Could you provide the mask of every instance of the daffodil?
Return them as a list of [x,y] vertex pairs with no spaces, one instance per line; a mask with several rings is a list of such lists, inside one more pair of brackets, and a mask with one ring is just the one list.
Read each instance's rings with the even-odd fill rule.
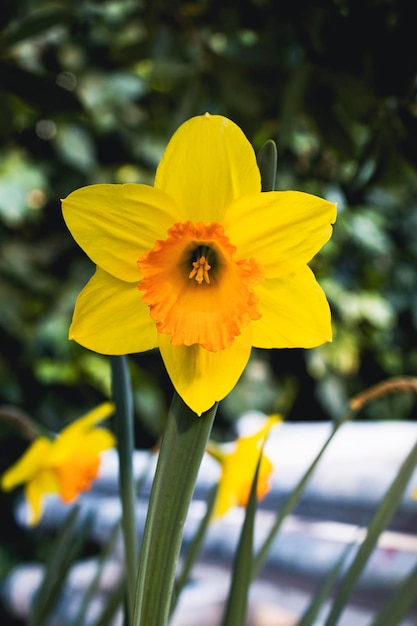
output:
[[54,439],[39,437],[33,441],[21,458],[2,475],[0,484],[3,490],[8,491],[22,484],[25,485],[25,495],[28,505],[28,525],[36,525],[42,516],[44,505],[44,497],[50,494],[59,494],[63,502],[70,502],[76,499],[80,492],[88,490],[97,476],[100,464],[100,452],[115,446],[115,439],[111,432],[104,428],[95,428],[96,424],[108,417],[113,411],[113,404],[107,401],[68,426]]
[[219,447],[209,443],[207,449],[208,453],[218,460],[222,467],[213,515],[213,519],[220,517],[236,506],[246,506],[249,499],[252,484],[260,454],[262,453],[259,469],[256,494],[259,501],[268,493],[270,486],[270,478],[274,468],[272,462],[262,451],[267,437],[272,427],[282,421],[278,416],[273,415],[265,421],[265,425],[252,435],[238,438],[231,451],[226,452]]
[[98,184],[75,190],[63,202],[63,214],[68,227],[75,239],[96,265],[96,271],[77,299],[69,336],[90,350],[109,355],[137,353],[158,347],[174,386],[187,405],[198,414],[207,410],[233,388],[247,364],[252,346],[263,348],[313,347],[331,340],[330,310],[325,296],[307,264],[330,237],[336,213],[334,204],[318,197],[298,191],[261,192],[260,173],[252,147],[239,127],[225,117],[207,114],[192,118],[180,126],[170,141],[158,167],[153,187],[142,184]]

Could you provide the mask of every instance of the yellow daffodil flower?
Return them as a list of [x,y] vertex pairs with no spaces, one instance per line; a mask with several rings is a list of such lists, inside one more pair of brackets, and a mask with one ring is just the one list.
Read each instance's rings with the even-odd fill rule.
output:
[[331,236],[336,209],[333,203],[303,192],[261,192],[260,174],[252,147],[238,126],[224,117],[207,114],[190,119],[177,130],[168,145],[157,170],[153,187],[144,184],[92,185],[74,191],[63,202],[63,214],[68,227],[75,239],[97,266],[95,273],[78,297],[70,330],[70,338],[96,352],[113,355],[141,352],[158,347],[174,386],[187,405],[198,414],[207,410],[234,387],[248,361],[252,346],[263,348],[313,347],[331,340],[330,310],[325,296],[307,264]]
[[100,463],[100,452],[115,446],[115,438],[109,430],[102,428],[95,428],[96,424],[108,417],[114,410],[113,404],[107,401],[68,426],[53,440],[43,437],[39,437],[33,441],[21,458],[2,475],[0,484],[3,490],[8,491],[21,484],[25,484],[25,496],[29,509],[28,525],[34,525],[38,523],[43,513],[44,497],[49,494],[59,494],[63,502],[70,502],[76,499],[79,493],[89,489],[93,480],[97,477]]
[[[230,452],[225,452],[210,442],[206,451],[219,461],[222,467],[217,495],[213,513],[213,519],[223,516],[231,508],[237,506],[246,506],[248,501],[259,457],[271,428],[282,421],[278,416],[274,415],[265,421],[264,426],[253,435],[239,438]],[[273,465],[269,458],[262,451],[257,483],[257,499],[261,500],[269,491],[269,481],[273,469]]]

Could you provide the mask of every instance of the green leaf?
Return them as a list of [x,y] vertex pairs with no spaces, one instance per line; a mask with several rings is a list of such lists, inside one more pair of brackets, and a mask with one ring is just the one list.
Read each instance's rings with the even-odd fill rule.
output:
[[[84,626],[85,622],[85,616],[90,605],[98,588],[106,562],[111,556],[114,551],[115,546],[120,530],[120,524],[116,523],[113,528],[108,539],[102,549],[97,560],[97,570],[90,583],[85,591],[83,598],[76,616],[72,622],[71,626]],[[106,597],[106,608],[109,604],[109,597]],[[123,577],[123,586],[124,588],[125,581]]]
[[85,173],[92,171],[97,165],[97,161],[94,144],[91,134],[85,129],[78,124],[70,123],[61,123],[54,139],[54,144],[60,157],[64,163],[68,163],[73,168]]
[[134,447],[133,403],[131,386],[127,360],[126,356],[114,356],[110,359],[112,378],[113,396],[116,408],[115,423],[115,432],[117,440],[117,446],[119,461],[119,481],[122,510],[122,525],[126,564],[127,586],[127,592],[129,615],[133,612],[138,553],[135,506],[136,496],[132,462]]
[[43,581],[36,595],[28,623],[28,626],[44,626],[48,615],[53,608],[58,598],[62,591],[65,580],[70,568],[80,551],[87,534],[88,527],[90,522],[88,518],[84,519],[81,523],[78,517],[79,508],[75,506],[66,519],[57,539],[49,561],[47,565]]
[[261,147],[257,155],[257,162],[261,174],[262,186],[262,191],[265,192],[275,190],[275,186],[277,166],[277,151],[276,144],[271,140],[269,140]]
[[95,626],[108,626],[114,623],[114,617],[116,612],[122,604],[125,594],[125,580],[120,580],[118,584],[110,591],[106,598],[106,602],[100,617],[96,622]]
[[166,626],[169,617],[175,577],[176,566],[180,550],[185,521],[201,462],[211,430],[217,408],[217,404],[199,418],[181,399],[176,393],[169,412],[163,437],[149,503],[142,544],[136,593],[136,603],[133,618],[133,626]]
[[180,572],[178,576],[175,584],[173,600],[171,608],[171,615],[175,607],[178,599],[182,590],[188,581],[191,570],[196,561],[201,550],[212,515],[217,496],[218,484],[216,484],[209,495],[205,514],[201,520],[196,532],[188,549],[185,555]]
[[403,582],[395,591],[370,626],[398,626],[406,616],[409,610],[416,601],[417,593],[417,565],[406,578]]
[[11,23],[7,29],[2,34],[0,38],[0,48],[6,49],[26,39],[37,36],[49,29],[59,24],[70,23],[74,17],[73,12],[68,9],[68,7],[61,4],[55,4],[36,10],[32,10],[24,17]]
[[250,585],[252,580],[251,571],[253,556],[253,539],[255,519],[257,507],[257,500],[256,493],[259,470],[263,451],[262,448],[258,461],[246,510],[245,517],[238,545],[236,550],[233,569],[231,586],[222,622],[222,626],[245,626]]
[[310,604],[308,606],[296,626],[314,626],[320,610],[323,604],[327,599],[334,585],[347,558],[355,544],[349,544],[343,552],[340,558],[333,567],[323,581],[315,593]]
[[43,75],[37,75],[27,71],[15,65],[7,63],[0,63],[0,79],[1,91],[10,93],[22,100],[32,107],[39,110],[43,115],[50,114],[56,115],[60,113],[81,113],[83,110],[81,103],[73,93],[57,85],[54,79]]
[[269,553],[270,548],[284,520],[293,510],[299,501],[310,478],[328,446],[339,429],[344,423],[350,419],[352,414],[350,411],[347,415],[333,426],[333,430],[316,457],[312,463],[288,497],[281,508],[275,522],[272,527],[254,559],[252,567],[252,574],[253,578],[258,574],[263,564]]
[[368,526],[366,538],[361,545],[353,561],[343,579],[334,600],[333,606],[324,626],[336,626],[347,602],[376,544],[381,533],[386,527],[394,514],[401,500],[404,491],[415,468],[417,461],[417,442],[409,453],[379,506]]
[[[17,151],[12,150],[5,154],[2,152],[0,163],[0,219],[8,226],[14,227],[19,226],[25,221],[29,221],[33,216],[33,208],[31,209],[28,202],[30,195],[33,190],[40,190],[44,195],[47,185],[47,179],[44,172],[41,167],[29,159],[24,154]],[[9,249],[9,253],[13,250]]]

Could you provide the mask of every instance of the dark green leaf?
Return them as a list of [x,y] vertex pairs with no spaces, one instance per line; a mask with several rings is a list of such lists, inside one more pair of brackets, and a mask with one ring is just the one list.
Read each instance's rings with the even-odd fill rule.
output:
[[74,94],[57,85],[54,79],[44,75],[37,75],[27,71],[17,66],[6,63],[0,63],[0,85],[2,91],[12,94],[25,102],[29,106],[39,110],[40,115],[67,113],[79,113],[84,110],[80,102]]
[[4,31],[0,37],[0,49],[6,49],[26,39],[39,35],[48,29],[60,24],[72,22],[73,17],[73,13],[69,6],[64,6],[61,4],[56,4],[36,10],[33,10],[24,17],[15,21]]

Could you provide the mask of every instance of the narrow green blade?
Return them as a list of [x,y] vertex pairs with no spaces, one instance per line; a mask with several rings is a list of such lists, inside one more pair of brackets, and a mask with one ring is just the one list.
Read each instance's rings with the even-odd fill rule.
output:
[[304,474],[297,485],[288,497],[277,516],[276,520],[254,559],[252,567],[252,577],[256,577],[268,555],[272,544],[279,531],[282,524],[287,515],[291,513],[299,501],[309,480],[317,466],[325,451],[342,424],[349,418],[347,416],[345,419],[338,422],[333,426],[333,430],[316,457]]
[[71,567],[80,551],[88,530],[89,520],[86,519],[81,522],[78,518],[79,507],[75,507],[69,514],[58,536],[45,572],[45,576],[41,585],[37,593],[28,623],[28,626],[44,626],[47,617],[57,601],[62,590],[70,567]]
[[[126,590],[125,585],[125,580],[121,580],[110,592],[107,597],[105,606],[102,613],[95,626],[108,626],[113,622],[116,612],[122,604],[125,597]],[[126,625],[126,617],[124,623]]]
[[245,626],[249,591],[252,579],[251,575],[251,571],[253,556],[253,539],[255,519],[257,507],[256,489],[262,452],[261,450],[252,485],[243,525],[235,556],[232,575],[232,580],[230,590],[222,623],[222,626]]
[[257,155],[257,162],[261,175],[262,187],[262,191],[266,192],[275,190],[275,185],[277,165],[277,152],[276,145],[272,140],[268,140],[260,149]]
[[329,595],[335,584],[338,578],[342,568],[350,552],[355,544],[349,544],[343,552],[340,558],[333,567],[323,581],[314,595],[310,604],[307,608],[297,624],[297,626],[314,626],[316,620],[324,602],[328,599]]
[[335,597],[333,605],[329,615],[324,626],[336,626],[350,596],[376,544],[381,533],[387,526],[399,504],[403,493],[415,468],[417,461],[417,442],[409,453],[379,506],[368,526],[367,534],[354,559],[344,577]]
[[[84,595],[77,614],[75,618],[72,622],[71,626],[84,626],[86,613],[91,602],[95,594],[97,593],[104,566],[114,550],[115,544],[120,531],[120,525],[118,521],[114,526],[110,534],[109,538],[104,545],[97,559],[97,570],[90,583],[85,591]],[[107,598],[106,607],[108,603],[108,599]],[[125,584],[125,580],[123,580],[123,584]]]
[[133,412],[133,401],[128,362],[126,356],[111,356],[110,360],[112,379],[112,390],[116,408],[115,421],[115,432],[117,440],[117,447],[119,462],[119,484],[122,509],[122,526],[124,543],[126,566],[127,594],[129,611],[129,617],[133,612],[136,576],[137,576],[138,548],[135,506],[136,500],[136,495],[133,470],[134,435]]
[[402,583],[395,591],[370,626],[398,626],[405,617],[412,606],[417,600],[417,565]]

